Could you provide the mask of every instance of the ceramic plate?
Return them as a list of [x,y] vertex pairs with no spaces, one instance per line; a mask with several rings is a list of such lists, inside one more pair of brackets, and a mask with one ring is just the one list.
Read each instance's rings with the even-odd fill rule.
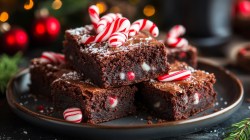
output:
[[[217,101],[214,106],[214,107],[185,120],[175,121],[160,123],[147,124],[146,116],[132,116],[94,125],[85,123],[77,124],[69,123],[63,120],[62,115],[56,114],[50,102],[46,98],[36,97],[28,92],[29,90],[30,76],[28,68],[20,72],[10,80],[7,91],[7,99],[10,106],[17,115],[30,122],[45,128],[62,133],[86,138],[99,139],[141,139],[158,138],[182,135],[195,132],[212,126],[226,120],[228,118],[240,107],[243,99],[243,89],[241,83],[235,75],[228,71],[204,61],[199,61],[199,68],[215,74],[217,79],[215,86],[215,90],[218,92]],[[42,104],[44,109],[45,110],[40,110]]]

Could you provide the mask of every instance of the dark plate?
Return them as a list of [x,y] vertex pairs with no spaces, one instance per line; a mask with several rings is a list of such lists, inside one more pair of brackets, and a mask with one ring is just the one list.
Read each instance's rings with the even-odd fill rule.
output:
[[[49,112],[50,103],[44,98],[34,96],[28,92],[29,78],[29,71],[26,69],[20,72],[10,80],[7,91],[7,99],[10,106],[15,113],[24,119],[39,126],[66,134],[88,138],[98,139],[141,139],[158,138],[182,135],[198,131],[212,126],[226,120],[228,118],[240,107],[243,99],[243,90],[241,82],[230,72],[222,68],[213,65],[204,61],[199,61],[199,68],[215,74],[217,79],[215,86],[215,88],[218,94],[217,101],[212,109],[207,110],[188,119],[184,120],[161,123],[156,123],[149,125],[147,123],[146,116],[132,116],[103,123],[94,125],[85,123],[77,124],[69,123],[63,120],[61,115],[56,114],[56,112],[52,113]],[[46,111],[42,113],[38,111],[37,107],[42,104],[45,105]],[[215,109],[219,111],[214,112]]]

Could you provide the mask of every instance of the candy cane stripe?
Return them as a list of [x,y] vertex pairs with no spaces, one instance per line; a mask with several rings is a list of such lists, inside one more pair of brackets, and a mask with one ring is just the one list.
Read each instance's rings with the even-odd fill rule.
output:
[[172,72],[168,74],[158,77],[158,80],[163,82],[172,81],[183,80],[189,78],[191,75],[191,71],[187,70],[181,70],[183,71],[178,71]]

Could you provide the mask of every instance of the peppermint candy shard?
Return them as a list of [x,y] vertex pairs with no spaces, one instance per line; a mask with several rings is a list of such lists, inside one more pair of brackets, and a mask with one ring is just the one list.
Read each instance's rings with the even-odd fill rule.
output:
[[171,72],[168,74],[161,76],[158,77],[158,80],[163,82],[176,81],[184,80],[190,77],[191,75],[191,71],[187,70],[180,70],[182,71],[177,71]]
[[69,108],[67,109],[63,112],[63,116],[65,120],[71,122],[76,123],[80,123],[82,120],[82,113],[80,108]]
[[42,62],[51,63],[57,63],[61,64],[65,63],[65,56],[62,54],[51,52],[43,52],[40,59],[41,59]]

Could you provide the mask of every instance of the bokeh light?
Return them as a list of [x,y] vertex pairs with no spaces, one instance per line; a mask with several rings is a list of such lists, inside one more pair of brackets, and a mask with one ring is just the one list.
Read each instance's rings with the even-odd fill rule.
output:
[[25,10],[29,10],[33,8],[34,4],[33,0],[29,0],[29,2],[27,2],[24,4],[24,8]]
[[152,5],[146,5],[143,10],[144,15],[148,17],[153,16],[155,13],[155,7]]
[[100,14],[104,13],[107,9],[107,5],[103,2],[97,2],[96,5],[99,9]]
[[61,0],[54,0],[52,4],[52,8],[55,10],[57,10],[61,8],[62,4]]
[[9,19],[9,14],[8,13],[4,11],[4,13],[3,11],[0,15],[0,21],[5,22]]

